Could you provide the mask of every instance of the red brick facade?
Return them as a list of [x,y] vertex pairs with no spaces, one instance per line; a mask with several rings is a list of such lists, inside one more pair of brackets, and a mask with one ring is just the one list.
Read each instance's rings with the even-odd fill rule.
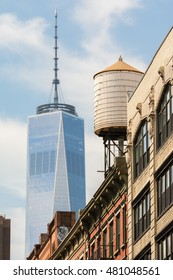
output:
[[54,259],[82,260],[95,259],[93,260],[106,259],[119,260],[127,258],[127,205],[127,169],[125,159],[123,156],[116,159],[116,163],[90,201],[80,215],[79,219],[73,227],[68,235],[58,247],[52,257]]

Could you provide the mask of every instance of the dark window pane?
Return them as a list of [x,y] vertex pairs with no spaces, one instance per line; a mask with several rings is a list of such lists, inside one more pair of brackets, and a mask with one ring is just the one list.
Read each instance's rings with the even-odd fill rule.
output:
[[134,235],[135,241],[150,225],[150,194],[148,191],[139,201],[135,206],[134,209]]
[[116,217],[116,249],[118,250],[120,247],[120,215],[119,213]]
[[173,163],[171,163],[157,179],[157,201],[158,215],[162,214],[165,209],[173,202],[173,181],[172,183],[173,177]]
[[148,133],[147,122],[145,121],[141,126],[136,137],[136,140],[134,144],[135,164],[135,177],[139,176],[139,175],[147,165],[149,162],[149,147],[150,143]]
[[158,108],[157,114],[158,130],[158,147],[160,147],[170,135],[172,130],[173,130],[173,117],[171,117],[173,108],[172,109],[173,103],[173,99],[170,90],[170,85],[168,84],[165,88],[163,92],[163,96],[160,104]]

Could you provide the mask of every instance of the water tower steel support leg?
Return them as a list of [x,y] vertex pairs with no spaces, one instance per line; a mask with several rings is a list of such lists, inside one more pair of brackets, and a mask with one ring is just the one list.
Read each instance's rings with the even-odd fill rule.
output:
[[107,152],[106,146],[106,142],[104,140],[104,174],[106,178],[106,174],[107,160],[107,156],[106,152]]
[[123,156],[124,152],[123,154],[124,144],[124,139],[123,138],[119,138],[118,143],[119,156]]
[[109,152],[108,157],[108,171],[110,169],[111,163],[111,152],[110,139],[108,141],[108,154]]

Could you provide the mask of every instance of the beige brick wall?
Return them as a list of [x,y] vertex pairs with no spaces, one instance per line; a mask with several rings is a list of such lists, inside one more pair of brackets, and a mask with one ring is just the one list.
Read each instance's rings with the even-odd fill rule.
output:
[[144,234],[146,235],[143,235],[141,239],[134,245],[133,252],[134,250],[133,258],[134,258],[148,245],[149,241],[150,239],[151,241],[151,235],[149,230]]
[[166,212],[158,221],[156,225],[156,234],[159,234],[162,230],[164,228],[172,222],[173,218],[173,206],[170,208],[168,209],[170,210],[166,211]]
[[165,160],[171,153],[173,150],[173,135],[171,135],[166,142],[166,145],[162,145],[164,146],[157,152],[155,159],[155,169],[157,170],[162,164]]
[[[150,241],[151,245],[152,259],[156,259],[156,250],[155,237],[169,222],[173,220],[173,208],[170,208],[157,222],[156,205],[156,187],[154,179],[154,174],[155,172],[173,150],[173,135],[169,138],[161,149],[157,151],[156,146],[156,124],[155,115],[162,93],[165,84],[173,79],[173,28],[168,34],[164,41],[156,53],[147,70],[141,82],[128,103],[127,109],[128,111],[127,118],[128,116],[128,133],[130,136],[128,139],[128,153],[127,158],[130,158],[128,166],[128,172],[129,176],[128,181],[128,217],[129,253],[129,259],[133,259],[148,243]],[[151,208],[151,220],[150,229],[146,232],[136,244],[133,244],[133,219],[132,202],[146,185],[150,180]],[[138,129],[140,126],[142,120],[147,118],[149,120],[148,125],[150,132],[150,163],[138,178],[134,181],[133,175],[134,171],[133,164],[133,148],[132,144]],[[158,71],[164,69],[164,78],[162,78]]]

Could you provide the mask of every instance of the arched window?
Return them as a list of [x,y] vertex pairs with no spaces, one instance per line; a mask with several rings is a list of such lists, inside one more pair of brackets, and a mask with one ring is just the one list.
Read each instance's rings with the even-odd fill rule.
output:
[[171,93],[171,85],[169,84],[167,84],[163,92],[163,95],[160,103],[158,107],[157,114],[157,125],[158,129],[157,136],[158,141],[157,142],[158,149],[161,145],[162,146],[165,141],[170,135],[173,130],[173,99]]
[[149,153],[150,141],[148,132],[148,128],[147,121],[145,120],[140,127],[137,134],[136,139],[134,143],[134,172],[135,178],[138,177],[145,168],[149,162],[150,158]]

